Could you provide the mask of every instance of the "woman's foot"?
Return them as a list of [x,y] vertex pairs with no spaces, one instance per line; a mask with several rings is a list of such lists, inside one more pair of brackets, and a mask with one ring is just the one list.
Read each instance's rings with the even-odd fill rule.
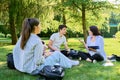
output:
[[96,63],[98,61],[94,60],[93,59],[92,63]]
[[79,61],[83,60],[81,59],[83,58],[79,57]]
[[86,61],[91,62],[92,62],[92,60],[88,58],[87,57]]
[[79,65],[79,61],[77,61],[71,60],[72,65],[74,66]]

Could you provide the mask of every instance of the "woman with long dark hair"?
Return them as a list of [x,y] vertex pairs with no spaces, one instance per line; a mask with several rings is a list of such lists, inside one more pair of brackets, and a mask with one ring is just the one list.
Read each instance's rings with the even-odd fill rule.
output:
[[102,60],[106,61],[107,57],[106,59],[106,55],[104,49],[104,42],[103,38],[100,34],[99,30],[98,30],[97,26],[90,26],[89,29],[88,34],[89,32],[89,36],[87,38],[86,44],[85,42],[80,40],[80,42],[82,42],[87,50],[88,50],[88,53],[80,53],[80,57],[84,60],[91,62],[98,61],[104,61]]

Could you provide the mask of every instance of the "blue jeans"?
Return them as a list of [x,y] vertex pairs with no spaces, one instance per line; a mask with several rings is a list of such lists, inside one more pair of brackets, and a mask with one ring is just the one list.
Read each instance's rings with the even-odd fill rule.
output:
[[61,67],[62,66],[64,68],[71,68],[72,67],[72,63],[70,62],[71,60],[65,56],[59,51],[57,51],[53,52],[50,56],[47,57],[42,65],[40,65],[38,69],[32,72],[33,75],[38,74],[39,74],[39,72],[44,66],[49,65],[53,66],[54,65],[57,63],[59,63]]

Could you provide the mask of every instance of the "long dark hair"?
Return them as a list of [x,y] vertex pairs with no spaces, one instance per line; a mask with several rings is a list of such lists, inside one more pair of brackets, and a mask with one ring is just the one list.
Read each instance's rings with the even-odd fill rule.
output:
[[24,47],[26,44],[30,36],[31,32],[35,31],[34,30],[34,26],[38,26],[39,24],[39,20],[35,18],[26,18],[23,22],[22,27],[22,31],[21,36],[22,34],[21,40],[21,44],[20,45],[21,49],[24,49]]
[[90,26],[89,29],[90,27],[90,31],[92,31],[93,35],[98,36],[96,35],[100,35],[100,33],[97,27],[98,26]]

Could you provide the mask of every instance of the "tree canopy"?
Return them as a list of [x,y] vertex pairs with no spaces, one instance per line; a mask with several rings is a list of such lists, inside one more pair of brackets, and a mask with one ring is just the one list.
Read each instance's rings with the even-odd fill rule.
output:
[[[11,34],[12,38],[12,44],[15,44],[17,41],[17,35],[20,35],[22,25],[22,21],[26,18],[33,17],[39,18],[41,23],[42,29],[42,33],[47,34],[46,36],[49,37],[52,33],[57,31],[59,23],[60,24],[64,24],[68,26],[68,37],[74,36],[75,37],[79,37],[82,33],[84,37],[85,42],[88,34],[87,35],[87,30],[90,25],[97,25],[102,31],[103,29],[108,32],[109,30],[108,25],[109,27],[109,23],[113,23],[114,21],[118,23],[119,23],[120,18],[119,20],[120,15],[113,12],[113,13],[110,11],[117,8],[118,10],[119,4],[113,4],[107,1],[87,0],[1,0],[0,3],[0,23],[2,23],[4,24],[6,28],[5,27],[6,31],[9,27],[10,32],[7,32]],[[1,33],[6,32],[4,31],[0,31]],[[117,13],[117,10],[116,11]]]

